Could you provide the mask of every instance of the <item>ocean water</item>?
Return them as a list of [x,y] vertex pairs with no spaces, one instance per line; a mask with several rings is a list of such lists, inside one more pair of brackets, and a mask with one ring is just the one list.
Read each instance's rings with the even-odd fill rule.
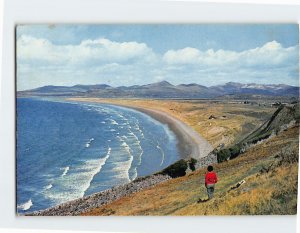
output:
[[108,189],[116,185],[125,184],[141,176],[149,175],[166,167],[179,159],[179,154],[176,146],[177,140],[174,134],[167,126],[140,112],[126,108],[103,104],[97,104],[33,98],[17,98],[17,153],[16,157],[17,169],[17,213],[24,213],[45,209],[52,206],[90,194]]

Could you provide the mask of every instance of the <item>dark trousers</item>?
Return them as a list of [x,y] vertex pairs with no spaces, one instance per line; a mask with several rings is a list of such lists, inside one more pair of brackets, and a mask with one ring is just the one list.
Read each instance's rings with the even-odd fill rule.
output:
[[216,185],[213,184],[209,184],[205,187],[207,188],[208,199],[212,199],[214,195],[214,191],[215,187],[214,186]]

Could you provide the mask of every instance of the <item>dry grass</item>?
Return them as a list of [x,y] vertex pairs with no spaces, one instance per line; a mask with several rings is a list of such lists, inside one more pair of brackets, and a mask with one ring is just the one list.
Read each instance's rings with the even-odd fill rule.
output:
[[[84,215],[252,215],[271,214],[275,215],[296,214],[297,194],[297,182],[299,139],[299,128],[295,127],[289,129],[257,146],[253,147],[236,159],[216,165],[215,168],[218,174],[220,180],[216,187],[215,198],[207,202],[201,203],[196,203],[199,198],[206,198],[206,194],[204,186],[204,179],[205,169],[199,170],[184,177],[179,178],[160,184],[155,187],[137,193],[104,206],[100,208],[94,209]],[[241,180],[247,181],[237,189],[231,190],[229,189]]]

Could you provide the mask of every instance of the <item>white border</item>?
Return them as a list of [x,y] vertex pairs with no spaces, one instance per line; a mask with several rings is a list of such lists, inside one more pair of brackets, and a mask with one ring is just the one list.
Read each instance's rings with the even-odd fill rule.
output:
[[[220,3],[238,3],[255,4],[260,4],[267,5],[265,4],[276,5],[300,5],[300,4],[299,0],[261,0],[189,0],[185,2],[200,2],[205,3],[203,2]],[[183,1],[181,0],[164,0],[167,1]]]
[[112,0],[108,1],[88,0],[6,0],[4,6],[4,20],[2,73],[0,121],[1,125],[0,132],[0,228],[75,230],[116,231],[171,233],[182,233],[186,232],[193,233],[205,232],[256,233],[270,232],[275,233],[289,233],[296,232],[296,216],[235,217],[97,217],[15,217],[15,143],[14,120],[15,116],[14,75],[14,26],[19,23],[217,23],[273,23],[277,22],[284,23],[298,23],[300,16],[300,6],[292,5],[262,5],[184,2],[132,0]]

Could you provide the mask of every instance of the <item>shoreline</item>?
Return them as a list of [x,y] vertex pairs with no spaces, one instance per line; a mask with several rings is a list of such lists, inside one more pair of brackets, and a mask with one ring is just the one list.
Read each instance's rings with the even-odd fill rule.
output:
[[69,201],[47,208],[47,209],[30,212],[23,214],[18,214],[18,216],[78,216],[83,214],[91,210],[91,209],[100,207],[106,205],[124,197],[127,197],[133,194],[141,191],[147,189],[151,188],[161,183],[168,181],[173,178],[167,175],[155,174],[148,176],[144,177],[140,177],[126,184],[120,185],[115,186],[109,189],[86,196]]
[[180,156],[185,159],[192,157],[198,160],[201,158],[206,157],[214,148],[201,136],[193,129],[187,125],[183,122],[164,112],[158,110],[142,108],[143,107],[132,107],[126,106],[126,107],[134,109],[144,113],[150,116],[156,120],[164,124],[168,125],[171,131],[173,131],[176,136],[178,140],[177,146],[179,150]]
[[102,100],[97,101],[96,99],[91,100],[87,99],[75,98],[69,98],[68,100],[81,102],[98,103],[117,106],[133,109],[148,115],[158,121],[162,123],[167,125],[170,129],[176,136],[178,140],[177,146],[180,154],[180,157],[184,159],[193,158],[198,160],[207,156],[213,149],[210,143],[206,140],[198,133],[191,127],[167,113],[159,110],[143,108],[143,107],[132,106],[123,104],[118,104],[106,102],[100,101]]
[[[105,191],[99,192],[73,200],[56,205],[43,210],[30,212],[23,214],[18,214],[21,216],[58,215],[64,216],[73,215],[77,215],[86,212],[88,209],[105,205],[120,198],[156,185],[171,178],[167,175],[157,174],[153,174],[146,177],[141,177],[134,181],[124,185],[115,186]],[[207,156],[212,150],[212,146],[194,130],[189,126],[167,113],[162,111],[140,107],[109,103],[90,100],[66,99],[73,101],[91,103],[97,103],[107,105],[117,106],[135,110],[143,113],[149,116],[163,124],[166,124],[176,136],[177,140],[177,147],[179,151],[179,155],[181,159],[188,159],[192,157],[196,159],[202,164],[204,159],[205,161]]]

